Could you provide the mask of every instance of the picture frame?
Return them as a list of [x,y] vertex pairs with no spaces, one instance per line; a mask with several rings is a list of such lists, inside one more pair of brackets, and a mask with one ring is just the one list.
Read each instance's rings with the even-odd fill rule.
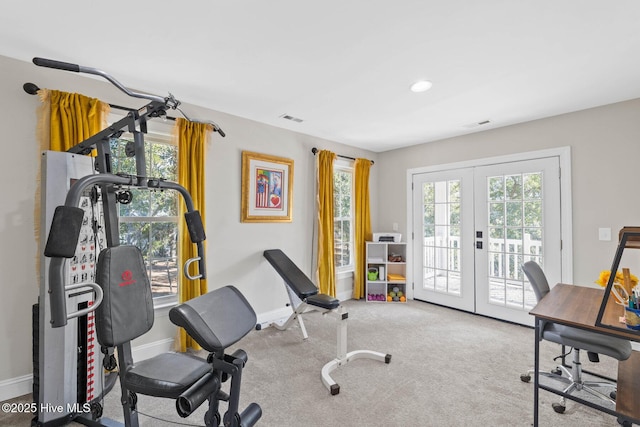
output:
[[287,222],[292,222],[294,160],[290,159],[247,151],[242,151],[242,195],[241,222],[245,223],[260,222],[270,223]]

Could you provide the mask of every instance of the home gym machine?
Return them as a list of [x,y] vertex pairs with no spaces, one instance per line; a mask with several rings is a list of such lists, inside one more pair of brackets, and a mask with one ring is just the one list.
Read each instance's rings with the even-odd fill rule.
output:
[[[242,349],[226,355],[226,348],[237,342],[256,326],[256,314],[242,294],[232,286],[225,286],[172,308],[169,313],[170,321],[181,327],[211,354],[206,360],[182,353],[165,353],[133,364],[130,341],[148,331],[153,324],[153,305],[149,281],[142,254],[137,247],[120,245],[117,204],[130,201],[130,188],[178,192],[186,205],[185,219],[190,238],[197,249],[197,256],[186,261],[183,270],[186,279],[206,278],[204,247],[205,233],[201,218],[187,190],[179,184],[155,177],[147,177],[144,138],[148,120],[166,116],[168,109],[176,109],[189,119],[179,108],[180,103],[171,94],[167,98],[130,91],[109,75],[97,69],[35,57],[33,61],[38,66],[102,76],[129,96],[151,101],[138,110],[131,109],[124,118],[63,153],[48,151],[43,153],[41,230],[47,237],[41,269],[39,302],[34,307],[34,401],[37,412],[31,424],[35,426],[58,426],[72,421],[91,426],[102,426],[102,401],[119,377],[125,426],[138,426],[137,393],[175,399],[178,414],[186,418],[207,399],[209,403],[204,419],[206,426],[253,426],[262,415],[260,406],[252,402],[242,413],[238,410],[242,370],[248,359]],[[127,144],[126,153],[135,160],[136,175],[113,173],[111,141],[126,132],[133,134],[133,141]],[[222,418],[218,411],[219,401],[228,402],[228,409]],[[222,384],[230,379],[230,393],[222,391]],[[28,83],[23,87],[31,94],[35,85]],[[223,136],[222,130],[214,122],[207,122]],[[86,156],[93,151],[98,153],[95,157]]]

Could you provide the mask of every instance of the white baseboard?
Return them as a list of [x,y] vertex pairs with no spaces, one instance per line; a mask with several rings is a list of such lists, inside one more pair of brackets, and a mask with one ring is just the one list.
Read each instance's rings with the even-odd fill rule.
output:
[[351,290],[347,290],[337,294],[337,298],[342,302],[343,301],[349,300],[353,298],[353,291]]
[[0,381],[0,401],[4,401],[28,394],[31,394],[33,391],[33,375],[25,375],[23,376],[6,380]]
[[257,323],[261,329],[268,327],[272,323],[274,322],[290,316],[293,310],[289,307],[284,307],[279,309],[257,315]]

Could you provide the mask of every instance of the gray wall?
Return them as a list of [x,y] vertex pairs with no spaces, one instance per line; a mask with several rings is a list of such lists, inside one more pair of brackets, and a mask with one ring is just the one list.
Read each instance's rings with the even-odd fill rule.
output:
[[[380,201],[379,222],[381,229],[390,230],[395,222],[404,233],[407,228],[406,189],[407,169],[466,161],[524,152],[567,146],[571,148],[573,230],[573,277],[576,284],[592,285],[601,270],[610,268],[616,246],[617,233],[622,226],[640,225],[640,191],[639,187],[640,141],[640,99],[629,101],[458,137],[387,152],[379,154],[379,176],[378,197]],[[599,227],[612,228],[613,241],[607,242],[598,240]],[[631,251],[628,261],[630,267],[640,259],[640,252]],[[640,273],[637,266],[631,273]]]
[[[283,283],[262,256],[263,249],[282,248],[306,273],[311,274],[312,245],[314,210],[314,158],[311,147],[329,149],[341,154],[378,160],[376,154],[198,107],[183,105],[185,111],[191,116],[215,121],[225,130],[227,138],[213,134],[207,154],[207,265],[209,290],[228,284],[235,284],[245,295],[261,318],[283,309],[288,299]],[[36,140],[36,110],[40,103],[38,97],[27,95],[21,87],[26,82],[32,82],[41,87],[81,93],[116,104],[134,107],[142,106],[146,102],[128,98],[108,83],[81,75],[37,67],[32,64],[0,56],[0,66],[2,70],[0,116],[3,132],[3,154],[0,158],[0,178],[3,200],[0,206],[0,268],[3,295],[0,304],[0,388],[31,374],[31,307],[37,300],[39,286],[36,260],[39,255],[34,232],[34,202],[40,158],[40,152]],[[293,223],[280,224],[244,224],[240,222],[241,154],[244,149],[294,159]],[[158,312],[153,330],[134,344],[141,346],[157,341],[171,339],[176,335],[164,309]],[[338,294],[350,295],[351,282],[348,278],[338,283]],[[378,186],[378,173],[374,166],[371,178],[372,189]],[[372,200],[373,221],[375,226],[377,203],[374,194]],[[171,91],[172,82],[167,82],[167,91]]]

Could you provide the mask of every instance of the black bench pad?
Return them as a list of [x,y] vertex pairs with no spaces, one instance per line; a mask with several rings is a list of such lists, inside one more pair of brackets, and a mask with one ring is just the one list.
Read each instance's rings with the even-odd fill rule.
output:
[[227,285],[185,302],[172,308],[169,312],[169,318],[174,324],[183,328],[201,347],[210,352],[219,352],[234,344],[255,328],[256,322],[256,314],[244,296],[233,286]]
[[296,294],[301,300],[307,302],[307,304],[331,310],[339,307],[339,300],[326,294],[319,294],[316,286],[293,262],[290,258],[279,249],[272,249],[263,251],[264,257],[269,261],[285,282]]
[[332,297],[329,295],[319,293],[306,299],[307,304],[330,310],[332,310],[339,307],[340,303],[338,299]]
[[123,380],[130,391],[152,396],[170,398],[176,398],[198,380],[211,370],[211,365],[204,360],[190,354],[169,352],[161,354],[134,364],[126,373]]

